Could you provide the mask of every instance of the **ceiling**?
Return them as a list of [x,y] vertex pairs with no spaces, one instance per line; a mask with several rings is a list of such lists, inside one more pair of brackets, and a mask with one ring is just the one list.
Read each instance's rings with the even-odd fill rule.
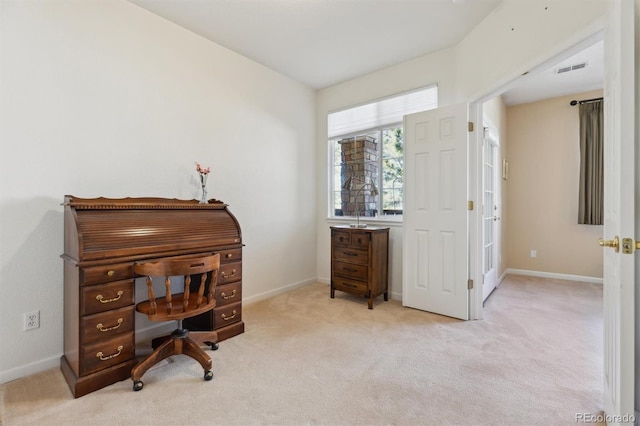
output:
[[[130,2],[231,50],[316,89],[320,89],[455,45],[459,42],[500,4],[500,0],[202,0],[129,0]],[[559,92],[575,93],[593,88],[602,87],[602,46],[584,54],[589,65],[584,69],[557,76],[551,70],[527,79],[527,86],[521,85],[505,94],[505,102],[509,105],[541,99]],[[600,82],[598,87],[593,87],[595,79]],[[594,77],[593,70],[601,73]]]
[[[573,94],[603,88],[604,78],[604,54],[603,41],[598,41],[585,49],[535,74],[522,79],[517,85],[502,95],[505,104],[509,106],[536,101],[549,98]],[[585,63],[584,67],[560,73],[557,71]]]

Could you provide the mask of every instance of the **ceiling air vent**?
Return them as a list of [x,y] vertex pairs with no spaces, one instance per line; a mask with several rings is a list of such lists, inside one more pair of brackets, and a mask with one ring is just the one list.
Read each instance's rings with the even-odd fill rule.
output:
[[556,74],[560,74],[568,72],[585,68],[587,66],[587,62],[577,64],[556,69]]

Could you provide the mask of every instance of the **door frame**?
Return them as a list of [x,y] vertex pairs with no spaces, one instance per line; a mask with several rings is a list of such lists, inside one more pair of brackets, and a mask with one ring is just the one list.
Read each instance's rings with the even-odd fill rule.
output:
[[[606,24],[605,19],[597,22],[584,32],[579,33],[559,44],[542,58],[535,60],[520,72],[488,89],[468,99],[469,107],[469,120],[473,122],[475,131],[469,134],[469,200],[473,201],[476,206],[480,206],[482,202],[482,152],[483,134],[482,130],[483,116],[483,103],[517,86],[529,76],[534,75],[551,67],[557,63],[574,55],[589,46],[604,39]],[[469,216],[469,274],[474,283],[469,295],[469,320],[483,320],[483,303],[482,280],[483,276],[482,257],[482,213],[479,207],[474,209]]]

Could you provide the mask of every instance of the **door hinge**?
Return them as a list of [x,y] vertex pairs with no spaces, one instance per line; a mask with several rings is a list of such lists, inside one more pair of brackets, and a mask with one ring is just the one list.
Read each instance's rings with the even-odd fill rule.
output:
[[468,130],[469,132],[473,132],[474,130],[474,123],[469,121],[468,124]]
[[473,289],[473,287],[474,283],[472,279],[469,279],[468,282],[468,289]]
[[472,201],[468,201],[468,209],[469,211],[473,211],[474,209],[474,202]]

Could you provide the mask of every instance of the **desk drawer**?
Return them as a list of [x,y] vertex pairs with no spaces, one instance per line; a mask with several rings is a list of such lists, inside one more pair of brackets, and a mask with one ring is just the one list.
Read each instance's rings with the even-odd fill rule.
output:
[[134,330],[134,320],[135,310],[133,306],[123,308],[81,317],[81,321],[80,330],[83,342],[88,343],[104,339],[108,339],[118,334],[129,332]]
[[368,289],[367,282],[352,280],[344,278],[338,277],[333,277],[333,283],[334,289],[354,294],[363,295],[368,295]]
[[355,249],[346,247],[335,247],[334,252],[334,258],[337,260],[352,263],[362,264],[367,265],[369,260],[368,251],[366,250]]
[[135,338],[133,332],[129,332],[115,337],[109,340],[101,341],[91,345],[85,345],[81,347],[80,375],[84,375],[89,374],[128,360],[134,357]]
[[242,251],[242,248],[232,249],[216,252],[220,254],[220,259],[221,263],[227,263],[239,261],[242,259]]
[[233,263],[222,264],[220,267],[218,279],[218,286],[233,282],[240,281],[242,277],[242,262],[231,262]]
[[224,285],[216,287],[216,307],[220,307],[234,303],[241,302],[242,298],[242,284],[240,281],[233,283]]
[[333,273],[340,276],[364,280],[367,281],[368,271],[368,265],[349,263],[334,261],[334,266]]
[[134,279],[104,284],[82,287],[81,292],[81,315],[85,315],[103,312],[135,304],[134,303]]
[[132,278],[134,275],[133,263],[125,263],[119,264],[91,267],[83,268],[81,270],[82,275],[81,285],[90,285],[103,283]]
[[235,303],[219,308],[215,307],[213,311],[214,315],[214,329],[217,329],[239,321],[241,320],[241,303]]

